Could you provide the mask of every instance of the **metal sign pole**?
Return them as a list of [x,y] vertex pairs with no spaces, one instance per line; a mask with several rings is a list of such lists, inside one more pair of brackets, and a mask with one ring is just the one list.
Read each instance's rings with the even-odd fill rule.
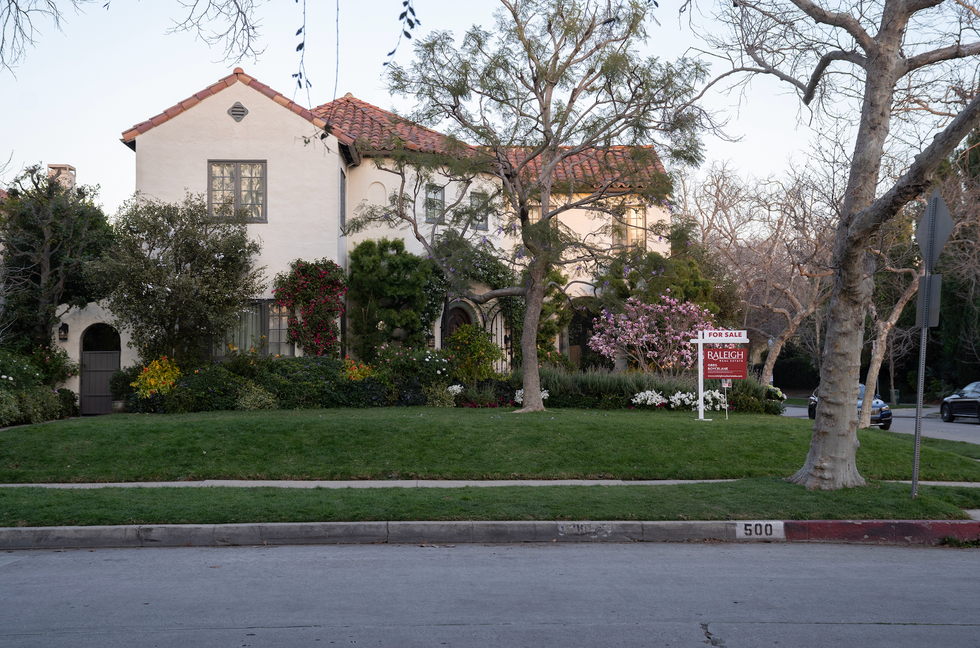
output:
[[925,215],[918,225],[916,232],[916,238],[923,255],[924,271],[919,284],[920,297],[922,306],[919,313],[921,326],[917,389],[916,418],[914,441],[913,472],[911,498],[917,498],[920,455],[922,415],[922,404],[924,392],[926,348],[928,339],[928,332],[934,316],[930,313],[933,288],[933,272],[936,259],[953,229],[953,221],[937,187],[931,195]]

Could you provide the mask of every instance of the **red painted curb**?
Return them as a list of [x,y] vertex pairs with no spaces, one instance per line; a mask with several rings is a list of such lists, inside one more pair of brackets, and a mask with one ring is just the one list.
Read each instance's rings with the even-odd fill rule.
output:
[[980,540],[980,521],[923,521],[907,520],[885,521],[852,521],[821,520],[817,521],[784,521],[786,541],[835,542],[938,545],[945,538],[949,537],[964,541]]

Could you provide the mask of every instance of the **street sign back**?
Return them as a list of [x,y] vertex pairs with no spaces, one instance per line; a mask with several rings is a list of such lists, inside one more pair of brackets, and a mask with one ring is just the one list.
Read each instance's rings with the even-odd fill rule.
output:
[[916,229],[916,239],[927,265],[926,272],[932,273],[939,255],[953,230],[954,223],[949,211],[937,187],[930,198],[928,206]]

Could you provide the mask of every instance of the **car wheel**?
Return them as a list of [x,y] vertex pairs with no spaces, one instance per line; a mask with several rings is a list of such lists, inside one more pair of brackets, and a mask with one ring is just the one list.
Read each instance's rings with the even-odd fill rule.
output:
[[943,403],[940,410],[941,418],[944,422],[952,422],[955,417],[951,416],[950,407],[948,403]]
[[890,421],[883,423],[879,426],[881,430],[888,431],[891,426],[891,421]]

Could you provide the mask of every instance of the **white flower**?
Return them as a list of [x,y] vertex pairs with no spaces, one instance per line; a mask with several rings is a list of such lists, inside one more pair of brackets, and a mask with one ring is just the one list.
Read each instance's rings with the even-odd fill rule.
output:
[[454,396],[458,396],[465,388],[461,385],[451,385],[446,389]]
[[635,394],[631,401],[634,405],[644,405],[656,407],[666,404],[667,400],[659,393],[653,390],[649,390]]

